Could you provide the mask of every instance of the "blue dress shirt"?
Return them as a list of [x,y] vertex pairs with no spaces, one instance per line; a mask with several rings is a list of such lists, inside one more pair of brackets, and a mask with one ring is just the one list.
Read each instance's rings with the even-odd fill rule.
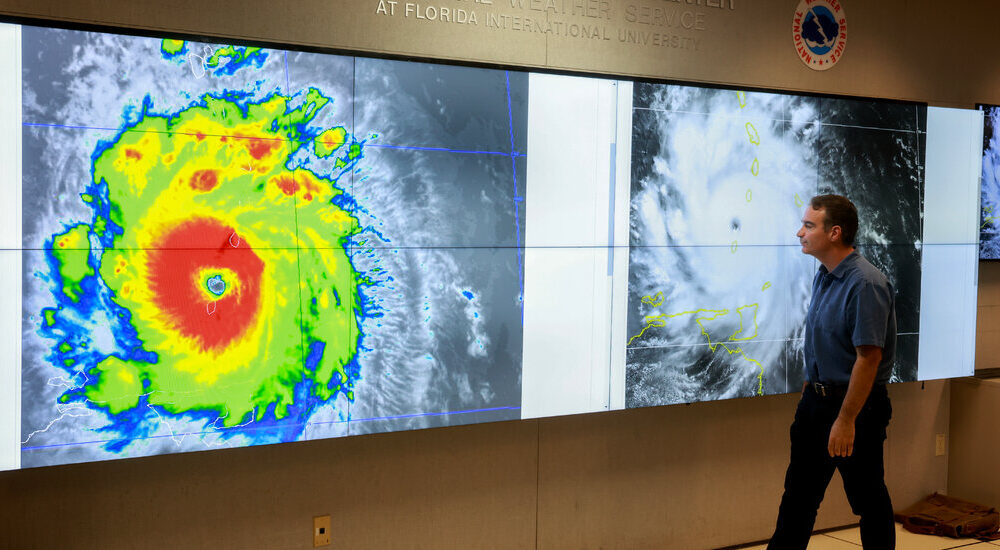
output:
[[856,346],[868,345],[882,347],[882,356],[875,383],[888,383],[892,370],[896,339],[895,297],[892,285],[883,274],[855,250],[838,264],[831,273],[822,264],[813,280],[813,293],[806,320],[804,349],[806,377],[812,383],[848,384],[856,357]]

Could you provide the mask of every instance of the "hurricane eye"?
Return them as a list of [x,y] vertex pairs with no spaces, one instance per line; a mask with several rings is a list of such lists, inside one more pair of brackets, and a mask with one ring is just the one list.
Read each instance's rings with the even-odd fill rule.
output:
[[209,292],[216,296],[221,296],[226,290],[227,286],[225,281],[221,275],[215,275],[206,280],[206,287]]

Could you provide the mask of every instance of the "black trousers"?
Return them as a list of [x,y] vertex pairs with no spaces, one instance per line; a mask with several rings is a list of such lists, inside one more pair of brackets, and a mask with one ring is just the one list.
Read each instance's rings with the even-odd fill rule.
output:
[[806,550],[818,509],[835,469],[840,471],[847,497],[854,513],[860,516],[860,531],[863,547],[867,550],[895,549],[895,531],[892,504],[884,482],[883,445],[892,411],[885,385],[875,385],[863,408],[856,418],[853,454],[848,457],[830,457],[828,451],[829,433],[843,402],[843,395],[827,397],[819,396],[810,385],[804,390],[791,427],[791,456],[786,476],[775,532],[768,546],[769,550]]

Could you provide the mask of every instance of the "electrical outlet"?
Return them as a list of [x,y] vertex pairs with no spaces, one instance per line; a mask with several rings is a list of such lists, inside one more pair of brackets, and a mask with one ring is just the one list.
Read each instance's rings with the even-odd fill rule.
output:
[[325,546],[329,546],[331,541],[330,531],[331,523],[330,515],[325,515],[323,516],[317,516],[313,518],[313,547],[315,548]]
[[944,456],[946,453],[946,434],[937,434],[936,437],[935,452],[935,456]]

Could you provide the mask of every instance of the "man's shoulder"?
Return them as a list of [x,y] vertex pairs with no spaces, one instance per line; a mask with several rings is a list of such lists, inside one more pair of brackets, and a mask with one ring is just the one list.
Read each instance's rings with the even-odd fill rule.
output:
[[891,283],[886,275],[874,265],[866,258],[856,253],[856,260],[845,275],[853,281],[859,284],[872,284],[878,286],[891,286]]

